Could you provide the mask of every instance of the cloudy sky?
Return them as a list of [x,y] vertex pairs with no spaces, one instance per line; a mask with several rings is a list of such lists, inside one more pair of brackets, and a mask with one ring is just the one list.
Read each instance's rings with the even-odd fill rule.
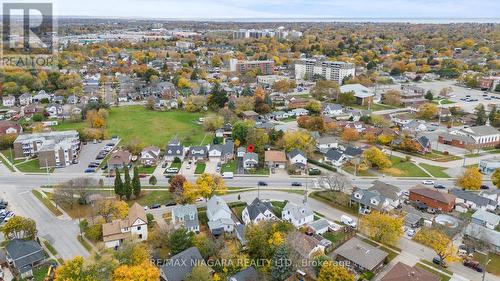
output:
[[120,17],[207,19],[222,18],[278,18],[311,17],[358,18],[499,18],[500,0],[248,0],[113,0],[54,0],[57,15],[68,15]]

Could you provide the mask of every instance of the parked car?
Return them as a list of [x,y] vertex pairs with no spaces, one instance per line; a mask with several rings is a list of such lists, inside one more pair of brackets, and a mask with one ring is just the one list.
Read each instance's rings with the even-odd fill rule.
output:
[[204,198],[202,197],[200,197],[196,199],[195,202],[203,202],[204,200]]
[[102,168],[101,166],[101,170],[105,170],[109,167],[108,166],[106,163]]
[[433,208],[427,208],[427,213],[432,214],[436,214],[437,212],[437,210]]
[[467,259],[466,258],[463,262],[463,265],[472,269],[476,270],[478,272],[483,272],[483,269],[478,261],[471,260]]
[[95,171],[95,169],[91,168],[87,168],[87,170],[86,168],[84,172],[87,173],[94,173]]
[[175,167],[172,167],[168,168],[164,171],[167,173],[177,173],[179,172],[179,168]]
[[438,183],[434,184],[434,188],[439,189],[445,189],[446,187],[444,185],[440,184],[436,184]]
[[413,237],[416,233],[416,231],[414,229],[410,228],[406,231],[406,233],[409,237]]
[[432,261],[434,264],[439,265],[445,268],[447,267],[447,265],[445,261],[444,260],[440,260],[442,259],[438,256],[436,257],[434,257]]
[[425,185],[433,185],[436,183],[434,181],[430,180],[424,180],[421,182]]
[[298,182],[292,182],[291,185],[294,186],[302,186],[302,183]]
[[6,216],[3,221],[6,222],[10,220],[10,218],[14,217],[15,215],[15,213],[10,211],[8,212],[7,212]]
[[148,176],[145,174],[139,174],[139,178],[145,178]]
[[481,189],[485,190],[483,189],[489,189],[489,186],[485,185],[481,185],[480,188]]
[[346,215],[342,215],[340,221],[346,225],[347,225],[353,228],[356,228],[357,225],[355,221],[350,217]]
[[170,202],[164,205],[167,207],[172,206],[174,206],[177,204],[174,202]]
[[428,206],[424,203],[420,202],[416,202],[415,204],[415,208],[418,210],[422,211],[426,211],[428,208]]
[[157,204],[157,203],[152,205],[148,208],[152,209],[156,209],[161,207],[161,204]]
[[258,186],[268,186],[267,182],[261,181],[259,181],[258,184]]
[[168,162],[164,162],[162,165],[162,168],[166,168],[168,164]]

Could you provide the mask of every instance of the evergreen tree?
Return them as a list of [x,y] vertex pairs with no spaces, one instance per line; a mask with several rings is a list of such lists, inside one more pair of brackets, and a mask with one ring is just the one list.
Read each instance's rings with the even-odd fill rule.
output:
[[132,182],[133,192],[135,197],[138,198],[141,193],[141,185],[139,176],[139,172],[137,167],[134,167],[134,172]]
[[476,126],[480,126],[485,124],[486,122],[486,116],[485,109],[483,104],[479,104],[476,108],[476,121],[475,119]]
[[124,175],[125,179],[124,188],[124,194],[127,200],[130,200],[132,193],[132,187],[131,180],[128,167],[126,165],[124,168]]
[[425,95],[425,99],[430,100],[428,101],[432,101],[434,97],[432,92],[429,90]]
[[224,89],[223,90],[219,84],[216,84],[210,93],[208,100],[208,106],[209,106],[214,109],[223,108],[228,101],[228,97],[227,93]]
[[493,104],[493,105],[490,112],[488,117],[490,124],[490,125],[495,126],[498,115],[497,108],[495,104]]
[[272,259],[272,263],[271,274],[273,280],[279,280],[277,281],[285,280],[290,277],[293,272],[293,266],[287,249],[285,245],[280,245],[276,251]]
[[115,172],[116,176],[115,174],[114,188],[115,194],[119,196],[121,200],[121,198],[124,194],[124,190],[123,181],[122,181],[120,173],[118,169],[116,169]]

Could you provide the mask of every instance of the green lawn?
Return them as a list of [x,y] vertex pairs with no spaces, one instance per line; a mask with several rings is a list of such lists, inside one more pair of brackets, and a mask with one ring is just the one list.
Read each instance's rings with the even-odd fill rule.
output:
[[182,162],[172,162],[169,166],[169,168],[178,168],[180,171],[182,164]]
[[[38,159],[35,159],[16,165],[16,168],[20,170],[19,171],[26,173],[46,173],[46,169],[44,168],[40,168],[39,161]],[[54,171],[53,170],[55,169],[51,168],[49,170],[50,173]]]
[[453,272],[436,264],[435,264],[431,261],[426,260],[422,259],[421,258],[420,263],[421,263],[425,264],[449,274],[449,275],[453,275]]
[[164,204],[168,203],[172,201],[172,196],[170,192],[166,191],[147,191],[144,195],[137,200],[131,201],[130,200],[131,203],[136,202],[143,206],[150,206],[157,203],[160,204]]
[[32,190],[33,195],[47,207],[55,216],[59,216],[63,214],[47,197],[43,197],[43,196],[40,192],[36,190]]
[[[359,170],[359,168],[356,172],[356,176],[366,177],[370,177],[377,176],[368,170]],[[345,165],[342,167],[342,171],[343,170],[353,175],[354,175],[354,166],[350,165]]]
[[309,194],[309,197],[317,200],[327,204],[332,207],[343,211],[352,215],[357,216],[358,214],[358,206],[354,204],[352,205],[349,204],[350,200],[350,196],[346,193],[334,191],[316,191]]
[[49,264],[45,264],[37,267],[34,269],[33,270],[33,280],[36,281],[44,281],[46,276],[47,276],[48,270],[50,265]]
[[421,169],[416,165],[410,162],[406,161],[401,161],[404,159],[394,156],[393,155],[391,159],[392,165],[392,167],[388,169],[384,169],[383,172],[392,176],[407,177],[428,177],[428,175]]
[[272,201],[273,211],[276,216],[280,218],[281,218],[282,214],[282,211],[286,204],[286,202],[282,201]]
[[221,173],[228,172],[236,172],[236,161],[234,160],[232,160],[228,162],[227,163],[222,165],[221,169]]
[[196,164],[195,172],[193,173],[198,174],[203,174],[205,170],[206,166],[206,164],[204,163],[200,163]]
[[[147,109],[143,106],[125,106],[121,107],[113,107],[110,111],[107,126],[108,131],[110,135],[117,135],[122,138],[124,145],[133,139],[138,139],[146,145],[154,145],[162,147],[170,140],[177,135],[184,145],[199,145],[204,139],[203,143],[208,143],[212,140],[210,136],[205,137],[205,133],[201,125],[197,124],[198,118],[203,117],[203,113],[190,113],[183,111],[170,111],[166,112],[152,111]],[[66,122],[54,127],[58,130],[80,129],[86,126],[85,122],[75,123]]]
[[[489,258],[492,261],[488,264],[487,268],[487,272],[488,272],[497,276],[500,276],[500,255],[494,254],[495,253],[490,253]],[[486,257],[486,256],[476,252],[473,257],[483,265],[485,261]]]
[[347,232],[342,231],[338,231],[336,232],[327,232],[323,234],[323,237],[328,240],[335,244],[339,241],[343,240],[348,234]]
[[447,281],[451,279],[452,278],[448,276],[430,268],[426,266],[421,263],[417,263],[415,266],[419,268],[434,274],[440,277],[441,279],[441,281]]
[[146,167],[141,165],[141,166],[138,167],[138,170],[139,174],[153,174],[153,173],[156,168],[156,166],[152,166]]
[[419,165],[429,172],[431,175],[437,178],[449,178],[450,176],[444,172],[447,168],[445,167],[436,166],[428,164],[423,163],[419,164]]

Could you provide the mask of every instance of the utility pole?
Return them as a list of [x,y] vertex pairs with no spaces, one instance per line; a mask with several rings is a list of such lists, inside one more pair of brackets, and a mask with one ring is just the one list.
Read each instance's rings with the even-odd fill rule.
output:
[[47,181],[47,186],[50,186],[50,182],[49,171],[48,163],[48,159],[46,157],[45,162],[46,171]]
[[491,261],[491,259],[487,259],[489,260],[485,263],[485,265],[483,269],[482,277],[482,281],[486,280],[485,279],[486,269],[488,265]]

